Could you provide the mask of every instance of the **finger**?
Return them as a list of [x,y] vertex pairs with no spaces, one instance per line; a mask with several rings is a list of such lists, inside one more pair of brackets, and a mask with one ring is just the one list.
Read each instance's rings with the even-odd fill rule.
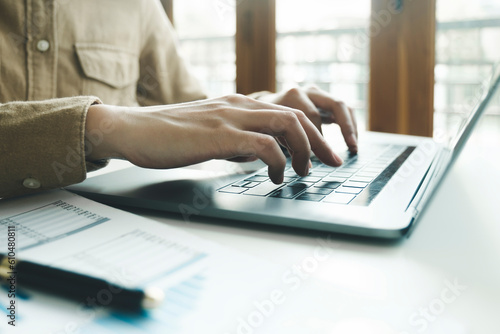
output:
[[357,122],[355,114],[355,110],[353,108],[349,107],[349,111],[351,115],[351,117],[354,127],[356,139],[359,139],[358,134],[358,129]]
[[299,110],[290,109],[286,111],[259,110],[255,111],[243,111],[234,116],[233,122],[239,122],[237,127],[244,130],[265,133],[274,136],[282,136],[292,156],[292,166],[298,175],[307,175],[309,170],[309,161],[311,149],[315,153],[318,158],[325,163],[332,166],[338,166],[342,163],[342,159],[333,152],[321,134],[311,121]]
[[217,157],[231,160],[242,156],[255,157],[261,159],[264,163],[268,165],[268,174],[272,182],[278,184],[283,182],[284,172],[286,164],[286,159],[274,137],[265,134],[249,131],[243,131],[236,129],[227,136],[227,144],[229,145],[228,156],[221,156]]
[[290,148],[284,137],[280,136],[278,137],[276,137],[276,139],[280,145],[284,147],[291,153],[290,150]]
[[317,157],[324,163],[331,166],[340,166],[343,162],[341,158],[334,152],[321,134],[313,124],[304,115],[302,118],[299,114],[299,121],[304,129],[308,137],[310,143],[311,149]]
[[300,110],[306,114],[306,115],[321,133],[322,132],[321,128],[322,122],[321,116],[318,110],[314,104],[307,95],[302,89],[292,89],[287,92],[282,104],[289,107]]
[[[292,157],[292,166],[297,174],[304,176],[308,174],[308,165],[311,149],[308,137],[301,124],[298,119],[296,114],[300,114],[307,119],[303,112],[289,108],[285,111],[279,110],[242,110],[238,113],[230,113],[231,121],[236,128],[243,130],[261,133],[276,137],[284,137],[280,140],[288,149]],[[310,126],[314,128],[314,125],[309,121]]]
[[[336,154],[333,151],[319,131],[311,121],[311,120],[306,117],[304,113],[296,109],[294,113],[296,117],[292,117],[288,120],[288,126],[283,126],[283,132],[282,134],[284,141],[279,141],[288,148],[292,155],[292,165],[297,174],[301,175],[307,175],[307,168],[303,174],[300,172],[304,166],[304,162],[308,167],[310,162],[309,159],[311,149],[321,161],[332,166],[338,166],[342,164],[342,159]],[[303,139],[298,137],[297,135],[303,131],[308,141],[308,149],[304,151],[298,151],[297,148],[301,148],[301,142],[303,145]],[[277,135],[278,133],[269,132],[270,134]],[[280,114],[285,115],[292,116],[291,114]],[[266,117],[259,117],[259,119],[263,119]],[[282,120],[283,124],[287,122]],[[298,124],[294,122],[298,120]]]
[[[283,137],[279,137],[277,138],[276,138],[279,144],[287,149],[288,152],[290,157],[291,157],[293,152],[286,141],[287,140]],[[310,159],[308,163],[309,168],[312,168],[312,163]]]
[[298,109],[304,112],[322,135],[322,119],[318,109],[316,107],[313,103],[304,92],[301,91],[301,92],[303,96],[303,100],[300,100],[300,101],[295,109]]
[[336,123],[336,121],[334,115],[331,111],[319,108],[318,110],[321,117],[321,120],[323,124],[329,124]]
[[[300,121],[299,120],[297,115],[305,115],[301,112],[297,111],[287,111],[285,112],[274,112],[272,117],[278,117],[280,122],[283,124],[284,131],[281,133],[269,133],[273,135],[281,135],[292,158],[292,167],[298,175],[306,176],[309,172],[309,162],[311,147],[307,134]],[[314,127],[310,121],[308,122]]]
[[286,99],[283,100],[283,103],[277,104],[251,99],[244,96],[237,95],[228,97],[233,102],[237,102],[240,106],[244,106],[248,109],[255,110],[278,110],[282,111],[301,110],[307,115],[318,129],[321,133],[321,123],[322,125],[321,116],[317,108],[304,91],[300,89],[291,89],[286,94]]
[[326,92],[321,90],[315,86],[310,86],[306,88],[305,92],[308,97],[318,110],[318,114],[319,113],[322,120],[322,123],[327,124],[336,123],[335,115],[329,107],[328,100],[332,100],[332,97]]
[[288,143],[287,143],[285,138],[281,136],[280,137],[276,137],[276,139],[280,145],[286,149],[288,153],[288,156],[291,157],[293,152],[290,147]]
[[255,156],[240,156],[236,157],[227,159],[226,160],[233,162],[243,163],[246,162],[252,162],[257,160],[259,158]]
[[357,140],[355,127],[353,123],[351,114],[349,110],[346,105],[342,102],[338,102],[333,104],[333,110],[335,114],[337,120],[337,124],[339,125],[345,141],[348,147],[351,152],[357,152]]
[[235,142],[239,142],[237,149],[238,155],[252,155],[256,156],[268,165],[268,174],[272,182],[276,184],[279,184],[283,182],[284,172],[286,161],[285,157],[281,151],[278,144],[274,138],[274,137],[264,134],[253,132],[244,131],[239,133],[239,137]]
[[357,139],[356,135],[357,131],[355,126],[353,122],[352,115],[348,107],[342,102],[336,101],[327,94],[319,90],[309,90],[308,95],[315,104],[320,108],[327,110],[331,110],[335,118],[336,122],[340,127],[343,137],[351,152],[357,152]]

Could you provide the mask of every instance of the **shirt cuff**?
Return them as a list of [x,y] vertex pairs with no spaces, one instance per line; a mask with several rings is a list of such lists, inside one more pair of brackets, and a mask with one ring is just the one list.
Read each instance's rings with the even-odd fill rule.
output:
[[97,97],[89,96],[74,97],[30,102],[12,102],[0,105],[0,115],[2,119],[0,126],[0,154],[2,158],[0,172],[0,198],[32,193],[37,191],[51,189],[65,186],[83,181],[86,177],[87,168],[94,170],[106,164],[102,162],[85,162],[85,122],[88,109],[92,104],[102,103]]

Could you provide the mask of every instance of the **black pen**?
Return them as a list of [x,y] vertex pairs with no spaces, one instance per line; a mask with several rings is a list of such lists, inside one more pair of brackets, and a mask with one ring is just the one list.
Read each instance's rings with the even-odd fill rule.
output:
[[125,288],[98,278],[26,261],[22,261],[8,257],[4,254],[0,254],[0,276],[2,283],[15,290],[16,285],[31,288],[53,294],[72,299],[90,307],[100,306],[123,310],[136,312],[141,310],[154,308],[160,305],[164,297],[163,290],[156,288],[148,288],[144,290]]

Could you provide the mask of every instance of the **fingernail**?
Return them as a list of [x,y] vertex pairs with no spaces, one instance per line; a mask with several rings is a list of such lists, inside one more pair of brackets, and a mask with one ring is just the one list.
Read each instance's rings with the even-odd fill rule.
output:
[[308,164],[305,169],[304,174],[304,176],[307,176],[309,174],[309,170],[310,168],[309,164]]
[[358,141],[354,133],[350,135],[350,139],[349,141],[351,142],[351,146],[357,146],[357,141]]
[[348,138],[348,142],[349,150],[352,152],[356,152],[357,150],[357,142],[358,142],[357,138],[353,132]]
[[336,154],[334,152],[333,156],[334,158],[338,164],[338,165],[342,165],[343,163],[343,159]]
[[311,167],[313,166],[311,160],[309,160],[309,168],[313,168]]
[[284,175],[282,173],[280,176],[276,177],[271,177],[271,175],[269,175],[269,176],[271,180],[274,184],[279,184],[283,183],[284,179]]

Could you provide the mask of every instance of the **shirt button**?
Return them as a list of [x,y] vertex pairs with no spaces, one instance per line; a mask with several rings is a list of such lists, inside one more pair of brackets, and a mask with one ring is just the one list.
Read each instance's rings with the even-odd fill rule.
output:
[[25,178],[23,182],[23,186],[30,189],[37,189],[41,187],[41,183],[37,179],[31,178]]
[[46,52],[50,47],[50,43],[46,40],[40,40],[39,42],[38,40],[37,47],[38,51],[42,52]]

